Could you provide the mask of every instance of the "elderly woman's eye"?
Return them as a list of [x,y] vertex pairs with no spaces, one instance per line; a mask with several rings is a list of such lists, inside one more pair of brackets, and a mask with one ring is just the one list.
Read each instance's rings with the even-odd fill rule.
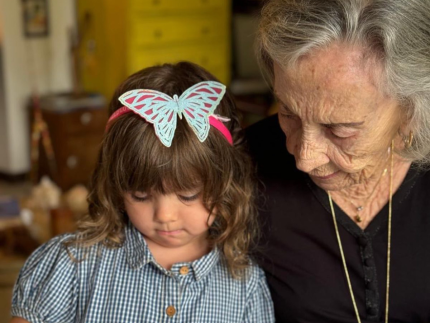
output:
[[294,114],[288,109],[289,108],[283,105],[280,105],[279,114],[281,117],[289,119],[296,119],[298,118],[297,115]]
[[296,119],[299,118],[295,115],[291,113],[285,112],[281,112],[279,113],[281,117],[288,119]]
[[336,133],[336,131],[331,131],[332,135],[336,138],[341,139],[345,139],[349,138],[354,134],[347,133],[349,134],[344,133],[340,134],[341,133]]
[[354,135],[354,134],[347,131],[343,131],[334,127],[333,127],[329,125],[324,126],[326,127],[332,136],[338,139],[346,139]]
[[291,114],[288,114],[282,113],[281,116],[288,119],[294,119],[297,117]]
[[331,132],[331,133],[334,137],[340,139],[344,139],[348,137],[344,137],[336,135],[336,133],[332,131]]

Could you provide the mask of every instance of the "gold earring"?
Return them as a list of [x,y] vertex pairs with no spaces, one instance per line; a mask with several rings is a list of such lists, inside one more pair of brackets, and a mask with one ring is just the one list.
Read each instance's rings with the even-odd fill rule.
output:
[[413,140],[414,136],[412,131],[411,130],[408,137],[404,137],[403,139],[405,146],[406,149],[409,149],[412,145]]

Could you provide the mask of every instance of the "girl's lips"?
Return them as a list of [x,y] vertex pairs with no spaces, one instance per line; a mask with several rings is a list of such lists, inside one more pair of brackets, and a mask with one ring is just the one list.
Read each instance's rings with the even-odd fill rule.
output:
[[161,230],[157,230],[157,231],[160,235],[171,236],[177,235],[181,233],[183,231],[181,230],[165,231]]
[[321,180],[326,180],[332,178],[338,174],[340,172],[338,171],[335,172],[326,176],[312,176],[314,177]]

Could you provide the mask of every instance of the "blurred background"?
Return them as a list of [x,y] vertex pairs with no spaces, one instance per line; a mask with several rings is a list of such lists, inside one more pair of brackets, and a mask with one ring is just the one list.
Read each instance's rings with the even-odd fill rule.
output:
[[87,184],[94,166],[108,116],[107,105],[116,87],[129,75],[148,66],[185,60],[197,63],[213,74],[230,89],[236,99],[244,128],[276,111],[268,86],[261,75],[253,50],[258,15],[263,0],[7,0],[0,0],[0,323],[9,321],[10,299],[14,282],[25,259],[35,248],[55,235],[74,230],[76,220],[86,212]]

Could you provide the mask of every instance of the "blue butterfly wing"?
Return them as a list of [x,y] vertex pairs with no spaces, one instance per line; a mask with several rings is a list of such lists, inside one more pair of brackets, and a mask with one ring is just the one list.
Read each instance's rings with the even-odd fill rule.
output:
[[177,103],[169,96],[161,92],[150,90],[134,90],[124,93],[118,100],[125,106],[143,118],[148,122],[154,125],[156,135],[165,146],[170,147],[175,132],[177,121],[177,109],[178,111]]
[[225,93],[226,89],[224,85],[218,82],[212,81],[205,81],[196,84],[185,91],[179,99],[179,113],[184,115],[189,125],[197,135],[198,139],[202,142],[207,138],[210,129],[209,116],[212,115],[216,108],[219,104]]

